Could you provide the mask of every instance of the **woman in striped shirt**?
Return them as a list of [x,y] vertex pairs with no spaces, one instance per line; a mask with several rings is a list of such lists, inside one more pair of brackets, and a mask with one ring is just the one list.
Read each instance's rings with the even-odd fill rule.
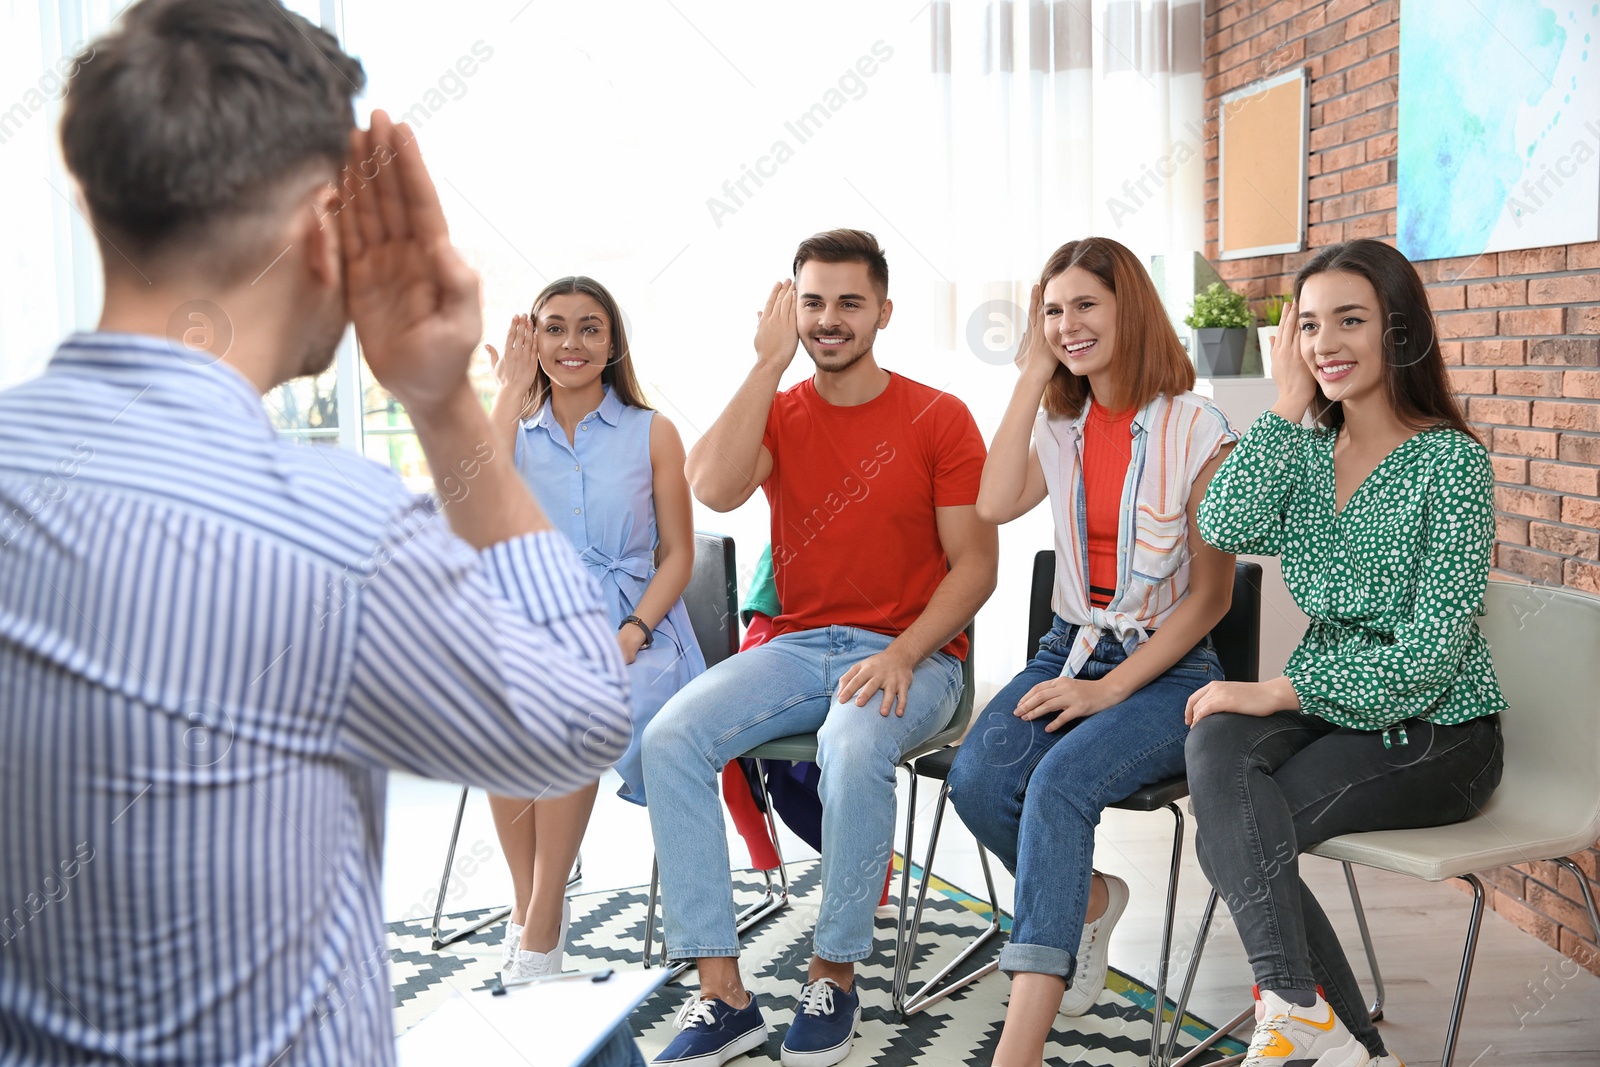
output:
[[1107,940],[1128,899],[1124,881],[1092,870],[1095,827],[1102,809],[1151,783],[1183,772],[1186,699],[1222,672],[1207,635],[1229,608],[1234,560],[1200,540],[1193,522],[1207,483],[1235,436],[1218,409],[1191,391],[1196,376],[1144,267],[1127,248],[1106,238],[1071,241],[1053,253],[1032,293],[1021,375],[985,464],[978,505],[979,517],[1001,524],[1021,516],[1049,497],[1055,522],[1056,578],[1053,627],[1026,668],[988,704],[960,750],[950,775],[951,798],[967,826],[1016,876],[1015,925],[999,964],[1012,978],[1011,998],[995,1064],[1039,1064],[1056,1015],[1085,1015],[1105,984]]

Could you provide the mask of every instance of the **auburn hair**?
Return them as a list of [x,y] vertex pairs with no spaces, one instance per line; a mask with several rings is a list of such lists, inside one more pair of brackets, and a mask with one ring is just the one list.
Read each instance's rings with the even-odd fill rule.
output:
[[[534,299],[530,314],[537,337],[539,314],[552,297],[563,295],[585,294],[599,303],[608,321],[610,343],[608,358],[601,376],[602,384],[610,386],[619,400],[631,407],[654,410],[644,397],[632,365],[629,344],[619,306],[612,295],[601,283],[587,276],[567,276],[551,282]],[[522,417],[526,418],[540,410],[554,387],[542,364],[536,366],[534,380],[522,410]]]
[[[1065,243],[1050,256],[1040,276],[1040,292],[1056,276],[1076,266],[1094,275],[1116,298],[1115,336],[1110,364],[1115,397],[1100,397],[1102,405],[1114,405],[1120,410],[1144,406],[1160,394],[1177,395],[1193,388],[1196,370],[1170,322],[1155,285],[1140,260],[1127,247],[1110,238],[1090,237]],[[1044,407],[1051,416],[1077,417],[1084,409],[1092,394],[1088,379],[1071,371],[1064,363],[1057,367],[1044,396]]]
[[[1383,387],[1390,405],[1403,423],[1418,429],[1450,427],[1477,439],[1477,434],[1470,428],[1449,386],[1433,316],[1424,285],[1410,261],[1400,251],[1378,240],[1358,239],[1325,247],[1301,268],[1294,279],[1293,294],[1297,305],[1305,282],[1316,274],[1338,271],[1359,275],[1372,285],[1378,301],[1377,313],[1382,324]],[[1344,423],[1343,403],[1326,399],[1320,384],[1311,408],[1315,422],[1334,429]]]

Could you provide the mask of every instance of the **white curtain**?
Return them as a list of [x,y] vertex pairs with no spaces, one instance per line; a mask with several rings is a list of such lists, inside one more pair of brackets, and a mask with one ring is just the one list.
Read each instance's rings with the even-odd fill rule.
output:
[[[1120,240],[1149,263],[1162,256],[1157,281],[1169,293],[1189,293],[1193,254],[1204,250],[1203,198],[1207,128],[1203,123],[1202,0],[936,0],[932,7],[932,69],[941,112],[952,261],[958,264],[939,311],[946,342],[991,362],[1005,362],[1020,330],[1019,312],[1049,252],[1066,240],[1098,234]],[[1185,296],[1168,307],[1179,318],[1187,311]]]

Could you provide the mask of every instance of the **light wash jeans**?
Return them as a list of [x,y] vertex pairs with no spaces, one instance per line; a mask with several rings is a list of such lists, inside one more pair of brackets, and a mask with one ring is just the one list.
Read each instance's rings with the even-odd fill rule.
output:
[[[949,776],[950,798],[968,829],[1015,875],[1015,918],[1010,940],[999,957],[1002,971],[1055,974],[1071,981],[1089,897],[1095,831],[1102,810],[1138,788],[1184,772],[1185,706],[1190,693],[1223,674],[1208,637],[1165,672],[1124,701],[1052,733],[1045,730],[1053,715],[1027,721],[1013,715],[1019,700],[1035,685],[1059,676],[1078,629],[1058,616],[1034,658],[987,706],[960,748]],[[1101,679],[1128,656],[1114,638],[1103,637],[1076,677],[1082,680]]]
[[949,654],[935,653],[915,668],[905,715],[880,715],[881,691],[862,707],[834,700],[840,679],[853,665],[887,648],[892,637],[852,627],[834,626],[784,635],[716,664],[671,698],[646,728],[642,748],[649,812],[660,874],[666,942],[673,960],[739,955],[728,851],[717,778],[725,764],[768,740],[816,731],[823,811],[822,900],[814,941],[816,954],[840,964],[868,958],[873,948],[873,919],[892,853],[896,805],[895,770],[903,755],[947,725],[961,695],[961,663]]

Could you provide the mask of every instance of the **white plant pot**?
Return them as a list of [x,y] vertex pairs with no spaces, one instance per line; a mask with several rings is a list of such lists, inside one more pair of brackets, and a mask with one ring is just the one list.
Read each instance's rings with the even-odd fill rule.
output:
[[1258,331],[1258,339],[1261,358],[1262,376],[1269,379],[1272,377],[1272,342],[1278,331],[1278,326],[1259,326]]

